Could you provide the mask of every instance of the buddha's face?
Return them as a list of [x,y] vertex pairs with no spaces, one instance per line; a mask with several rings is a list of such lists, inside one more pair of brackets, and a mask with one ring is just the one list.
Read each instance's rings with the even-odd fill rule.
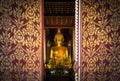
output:
[[63,35],[61,33],[57,33],[59,34],[56,34],[54,40],[57,45],[60,44],[61,45],[63,43],[64,39]]

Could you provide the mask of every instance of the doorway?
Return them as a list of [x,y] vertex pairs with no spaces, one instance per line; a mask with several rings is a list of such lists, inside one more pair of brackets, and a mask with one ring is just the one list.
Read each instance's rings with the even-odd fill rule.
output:
[[[61,80],[66,81],[76,81],[74,80],[75,76],[74,76],[75,74],[72,67],[73,67],[74,61],[75,61],[74,57],[75,59],[74,53],[75,47],[74,47],[75,42],[74,38],[75,40],[75,1],[73,0],[44,0],[44,25],[45,29],[44,32],[45,36],[44,43],[44,80],[47,81],[54,81],[58,80],[57,81]],[[62,35],[63,33],[64,39],[63,46],[67,47],[68,51],[68,57],[70,57],[71,61],[71,68],[66,70],[66,69],[63,68],[62,63],[61,66],[59,62],[59,66],[56,70],[56,68],[52,69],[48,68],[49,63],[51,58],[50,57],[50,51],[53,46],[55,46],[54,39],[55,36],[57,32],[58,28],[62,29],[61,30]],[[62,69],[61,67],[62,65]]]

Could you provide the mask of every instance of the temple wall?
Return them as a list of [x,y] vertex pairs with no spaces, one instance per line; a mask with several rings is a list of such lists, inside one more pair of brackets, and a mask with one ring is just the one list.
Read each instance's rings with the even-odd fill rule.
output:
[[81,62],[81,81],[119,81],[120,79],[120,40],[120,1],[118,0],[82,0],[81,5],[82,9],[81,10],[82,30],[82,45]]
[[42,1],[44,0],[0,0],[0,81],[42,81],[42,35],[43,23],[42,18],[43,14],[42,9]]

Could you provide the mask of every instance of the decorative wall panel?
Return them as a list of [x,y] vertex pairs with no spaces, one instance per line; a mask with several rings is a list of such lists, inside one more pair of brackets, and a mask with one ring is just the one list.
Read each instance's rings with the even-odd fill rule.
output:
[[119,81],[120,79],[120,0],[82,0],[81,6],[82,8],[82,46],[81,71],[81,81]]
[[44,0],[0,0],[0,81],[42,81],[42,1]]

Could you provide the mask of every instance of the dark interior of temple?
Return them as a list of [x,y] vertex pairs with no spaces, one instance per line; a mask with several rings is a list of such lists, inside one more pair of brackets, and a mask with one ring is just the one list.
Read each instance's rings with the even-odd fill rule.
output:
[[[67,47],[68,48],[69,41],[71,41],[71,45],[73,45],[73,34],[74,27],[75,23],[74,25],[75,20],[74,22],[75,10],[75,1],[73,0],[45,0],[44,3],[44,21],[45,31],[46,43],[45,41],[46,45],[46,60],[45,65],[46,67],[46,65],[49,61],[50,57],[50,48],[55,45],[54,41],[54,37],[57,32],[58,27],[59,28],[61,29],[61,33],[62,33],[64,37],[64,41],[63,45]],[[67,69],[61,68],[49,69],[45,67],[45,71],[44,76],[44,81],[74,81],[74,73],[72,68],[65,70]],[[67,55],[70,55],[72,60],[73,58],[73,46],[71,46],[68,53],[70,53]],[[49,41],[51,46],[49,47],[47,47],[47,42]],[[73,63],[73,59],[72,62],[70,63]]]

